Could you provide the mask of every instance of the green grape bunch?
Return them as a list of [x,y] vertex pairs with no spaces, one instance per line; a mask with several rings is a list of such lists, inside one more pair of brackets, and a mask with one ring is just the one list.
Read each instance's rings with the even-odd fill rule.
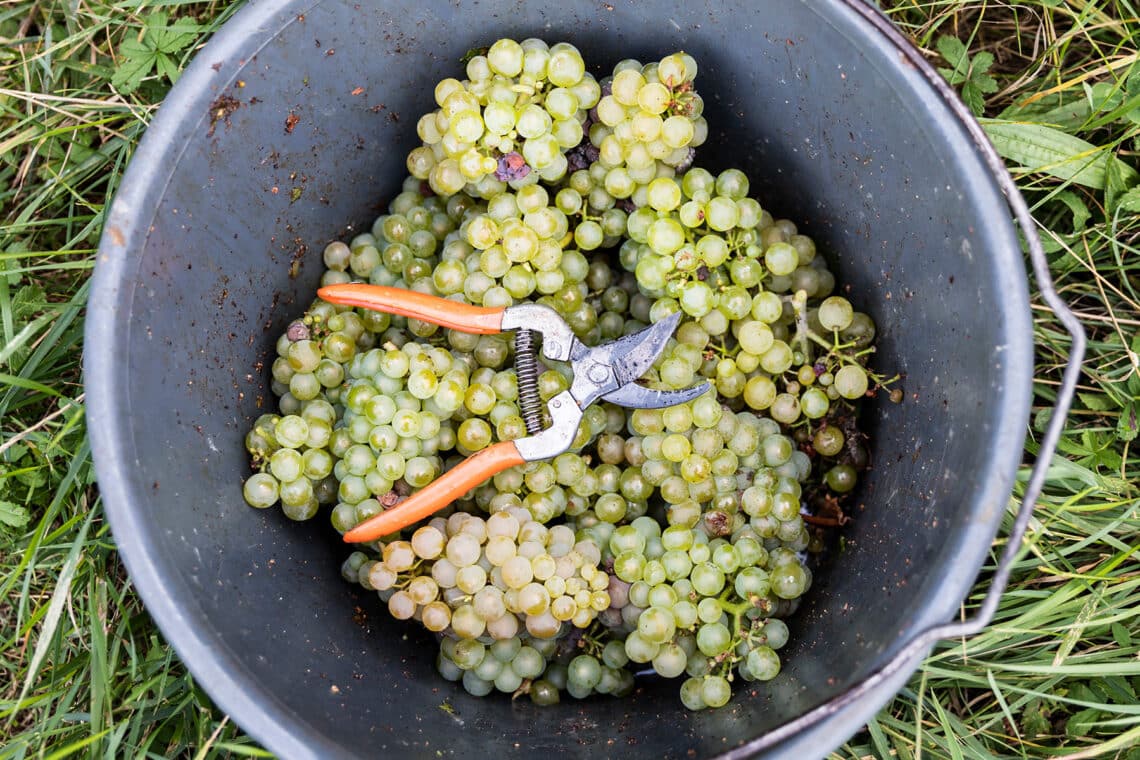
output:
[[516,185],[544,180],[552,183],[564,177],[569,162],[565,154],[582,140],[586,112],[600,100],[600,85],[586,70],[580,51],[566,42],[550,46],[538,39],[515,40],[501,39],[489,47],[485,55],[476,55],[467,60],[465,80],[445,79],[436,86],[434,94],[438,109],[419,118],[416,131],[424,144],[408,154],[407,165],[410,175],[428,182],[435,194],[449,196],[466,189],[473,195],[484,197],[501,192],[507,183]]
[[[398,287],[488,308],[539,302],[557,311],[587,346],[614,340],[680,311],[684,318],[644,381],[652,388],[681,389],[708,380],[708,393],[666,409],[628,409],[601,402],[587,408],[570,449],[554,458],[504,469],[425,522],[356,548],[340,566],[343,578],[370,593],[389,616],[435,637],[437,671],[472,695],[509,694],[544,706],[595,695],[628,696],[646,673],[676,680],[682,704],[694,711],[724,706],[739,683],[777,679],[797,608],[811,588],[814,566],[870,461],[868,439],[858,423],[861,400],[898,381],[873,369],[875,324],[837,280],[812,238],[763,208],[740,168],[712,172],[696,163],[709,131],[696,85],[698,62],[682,50],[645,64],[628,58],[596,78],[572,44],[502,39],[466,59],[464,71],[435,85],[399,190],[367,230],[324,246],[321,285],[359,282]],[[269,371],[276,408],[257,417],[244,439],[252,471],[242,486],[246,503],[298,521],[324,519],[340,535],[399,503],[474,453],[527,435],[509,338],[452,331],[420,320],[326,303],[317,297],[276,339]],[[538,367],[538,396],[545,402],[570,386],[569,366],[551,361]]]

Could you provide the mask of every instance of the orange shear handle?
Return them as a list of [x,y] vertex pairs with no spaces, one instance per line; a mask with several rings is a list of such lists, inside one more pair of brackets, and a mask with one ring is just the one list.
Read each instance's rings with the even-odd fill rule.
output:
[[318,297],[331,303],[359,307],[408,317],[473,334],[492,334],[500,332],[504,308],[477,307],[401,288],[357,283],[347,283],[326,286],[318,289]]
[[370,518],[344,534],[343,541],[351,543],[368,542],[393,533],[425,518],[438,511],[500,471],[525,462],[513,441],[504,441],[495,444],[466,459],[430,484],[387,511]]

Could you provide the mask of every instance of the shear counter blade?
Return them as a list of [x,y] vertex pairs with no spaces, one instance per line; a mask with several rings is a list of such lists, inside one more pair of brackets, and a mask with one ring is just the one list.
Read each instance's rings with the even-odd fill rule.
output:
[[632,383],[643,376],[652,366],[665,348],[681,317],[681,312],[676,312],[658,323],[593,350],[606,352],[609,356],[609,363],[613,368],[617,383],[622,386]]
[[656,390],[635,384],[624,385],[615,391],[600,397],[604,400],[624,407],[653,409],[663,408],[690,401],[706,393],[710,386],[707,381],[699,385],[680,390]]

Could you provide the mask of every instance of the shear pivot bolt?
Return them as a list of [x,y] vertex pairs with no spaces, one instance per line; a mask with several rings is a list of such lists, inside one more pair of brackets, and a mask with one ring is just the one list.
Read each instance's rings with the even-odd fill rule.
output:
[[609,371],[607,367],[599,364],[596,364],[587,370],[587,377],[594,383],[600,384],[606,381],[609,375]]

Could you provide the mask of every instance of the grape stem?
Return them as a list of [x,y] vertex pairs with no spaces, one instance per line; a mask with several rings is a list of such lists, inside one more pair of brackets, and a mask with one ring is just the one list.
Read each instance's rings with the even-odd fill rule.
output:
[[818,339],[809,328],[807,317],[807,292],[801,288],[790,298],[795,314],[796,331],[793,341],[798,344],[801,352],[804,356],[804,364],[814,364],[810,341],[814,338]]
[[[796,331],[792,341],[798,345],[805,358],[805,365],[814,363],[809,344],[814,343],[827,351],[827,357],[837,357],[841,364],[849,364],[864,367],[860,359],[875,352],[875,346],[870,346],[851,354],[845,353],[845,349],[856,347],[856,342],[839,343],[838,332],[830,342],[810,329],[807,322],[807,293],[800,289],[792,297],[785,296],[783,300],[792,304],[795,313]],[[889,378],[868,371],[868,376],[878,387],[886,387],[899,379],[899,374]]]

